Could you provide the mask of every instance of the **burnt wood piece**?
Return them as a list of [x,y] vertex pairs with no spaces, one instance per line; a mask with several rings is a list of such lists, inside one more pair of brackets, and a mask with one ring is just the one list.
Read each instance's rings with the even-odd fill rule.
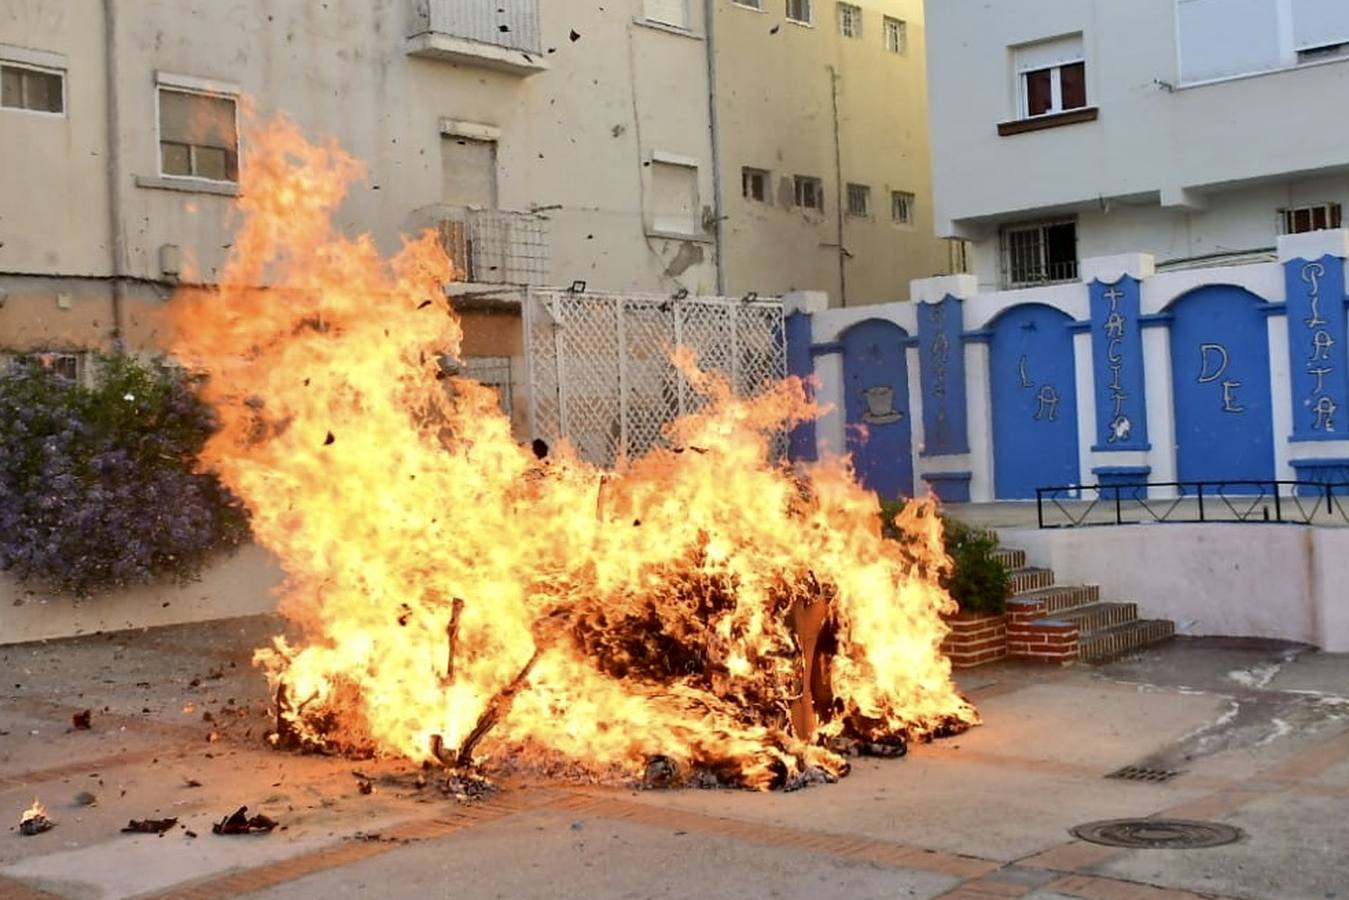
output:
[[515,696],[520,691],[544,649],[537,645],[531,657],[517,676],[492,698],[459,749],[456,761],[457,767],[466,768],[472,765],[472,754],[475,747],[509,710]]
[[446,674],[443,682],[446,686],[453,682],[455,673],[455,652],[461,615],[465,602],[462,598],[453,598],[451,615],[447,628],[447,655]]

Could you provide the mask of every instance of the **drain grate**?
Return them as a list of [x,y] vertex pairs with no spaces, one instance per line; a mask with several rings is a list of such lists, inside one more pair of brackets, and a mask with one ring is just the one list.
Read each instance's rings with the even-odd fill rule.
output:
[[1174,819],[1144,819],[1107,820],[1083,824],[1070,829],[1070,833],[1082,840],[1107,846],[1134,849],[1188,849],[1214,847],[1233,843],[1245,837],[1243,830],[1222,823]]
[[1129,765],[1108,774],[1104,777],[1114,779],[1151,782],[1165,782],[1181,774],[1181,770],[1173,770],[1141,766]]

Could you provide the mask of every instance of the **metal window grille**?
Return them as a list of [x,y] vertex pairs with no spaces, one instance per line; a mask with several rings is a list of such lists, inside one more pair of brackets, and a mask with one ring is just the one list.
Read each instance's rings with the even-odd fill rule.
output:
[[23,365],[34,367],[57,379],[78,384],[84,383],[87,373],[86,354],[81,352],[55,351],[31,351],[20,354],[5,354],[0,360],[4,369],[12,369],[16,366]]
[[786,0],[786,17],[790,20],[808,24],[813,23],[813,17],[812,0]]
[[539,0],[415,0],[413,33],[436,33],[452,35],[477,42],[538,53],[540,48]]
[[862,8],[849,3],[838,3],[838,16],[840,33],[844,36],[850,38],[862,38]]
[[461,362],[459,371],[462,375],[479,383],[497,390],[501,409],[508,416],[513,415],[514,399],[511,358],[507,357],[466,357]]
[[887,51],[898,54],[905,54],[907,50],[907,27],[904,21],[885,16],[884,23],[885,44]]
[[1294,234],[1322,230],[1340,228],[1342,219],[1340,203],[1326,203],[1287,208],[1279,210],[1278,221],[1280,234]]
[[442,246],[453,262],[460,277],[469,283],[539,285],[548,281],[550,266],[548,220],[538,214],[492,210],[462,210],[453,218],[442,220],[438,225]]
[[853,217],[868,217],[870,213],[870,189],[867,185],[853,184],[847,184],[847,192],[848,214]]
[[1010,288],[1075,281],[1078,277],[1076,219],[1067,219],[1004,227],[1000,235],[1001,264],[1003,287]]
[[761,202],[768,202],[768,181],[769,173],[764,170],[755,169],[746,167],[742,169],[742,193],[745,198]]
[[[678,344],[697,351],[701,367],[726,373],[740,394],[753,395],[786,375],[782,304],[776,299],[705,297],[674,299],[663,296],[530,291],[524,314],[531,432],[551,444],[565,437],[585,459],[605,467],[665,444],[664,427],[679,416],[702,407],[704,398],[691,389],[669,360],[669,351]],[[777,436],[773,449],[779,454],[785,451],[785,434]]]
[[915,194],[908,192],[892,191],[892,217],[894,222],[905,224],[912,224],[914,220],[914,214]]

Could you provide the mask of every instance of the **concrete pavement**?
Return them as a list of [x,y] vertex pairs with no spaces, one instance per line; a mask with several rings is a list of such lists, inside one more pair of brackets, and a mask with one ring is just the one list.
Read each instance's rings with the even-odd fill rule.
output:
[[[1334,898],[1349,894],[1349,657],[1256,641],[1179,640],[1138,658],[1100,668],[1041,669],[1007,665],[974,670],[960,677],[986,722],[965,735],[912,749],[906,760],[861,761],[841,783],[782,795],[719,791],[643,791],[535,780],[512,782],[495,798],[467,806],[415,785],[407,767],[278,754],[258,744],[267,726],[265,686],[247,660],[279,624],[258,618],[0,648],[0,814],[11,827],[36,795],[61,824],[40,836],[0,839],[0,897],[567,897],[821,897]],[[1115,850],[1074,840],[1066,829],[1091,820],[1159,814],[1233,823],[1248,834],[1238,845],[1200,850]],[[209,825],[242,804],[280,819],[285,828],[264,836],[219,837]],[[1160,784],[1108,779],[1104,775],[1131,763],[1181,771]],[[118,833],[129,818],[177,816],[181,824],[163,837]],[[72,730],[71,714],[92,708],[92,729]],[[374,777],[374,794],[361,794],[353,769]],[[97,795],[94,806],[76,803],[82,790]]]

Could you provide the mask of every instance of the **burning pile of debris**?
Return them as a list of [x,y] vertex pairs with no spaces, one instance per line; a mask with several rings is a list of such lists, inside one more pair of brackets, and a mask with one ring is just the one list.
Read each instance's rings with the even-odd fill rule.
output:
[[278,744],[330,752],[398,756],[457,769],[522,767],[595,779],[786,788],[845,774],[849,753],[901,754],[906,743],[968,728],[978,716],[955,689],[939,647],[953,603],[937,584],[946,559],[932,506],[913,503],[900,517],[907,543],[882,539],[875,497],[858,486],[843,460],[794,471],[772,459],[772,435],[818,412],[794,378],[744,399],[682,349],[672,351],[684,379],[706,404],[668,429],[669,447],[603,472],[561,447],[543,459],[516,443],[492,390],[445,374],[437,360],[460,352],[461,327],[442,290],[453,268],[431,235],[408,243],[387,261],[367,236],[349,240],[333,230],[331,215],[362,167],[335,146],[313,146],[284,119],[254,136],[239,203],[244,218],[218,293],[175,298],[173,351],[183,363],[212,375],[204,389],[223,425],[206,449],[206,461],[249,504],[256,538],[278,555],[289,574],[280,609],[304,635],[298,647],[280,639],[258,655],[278,695]]

